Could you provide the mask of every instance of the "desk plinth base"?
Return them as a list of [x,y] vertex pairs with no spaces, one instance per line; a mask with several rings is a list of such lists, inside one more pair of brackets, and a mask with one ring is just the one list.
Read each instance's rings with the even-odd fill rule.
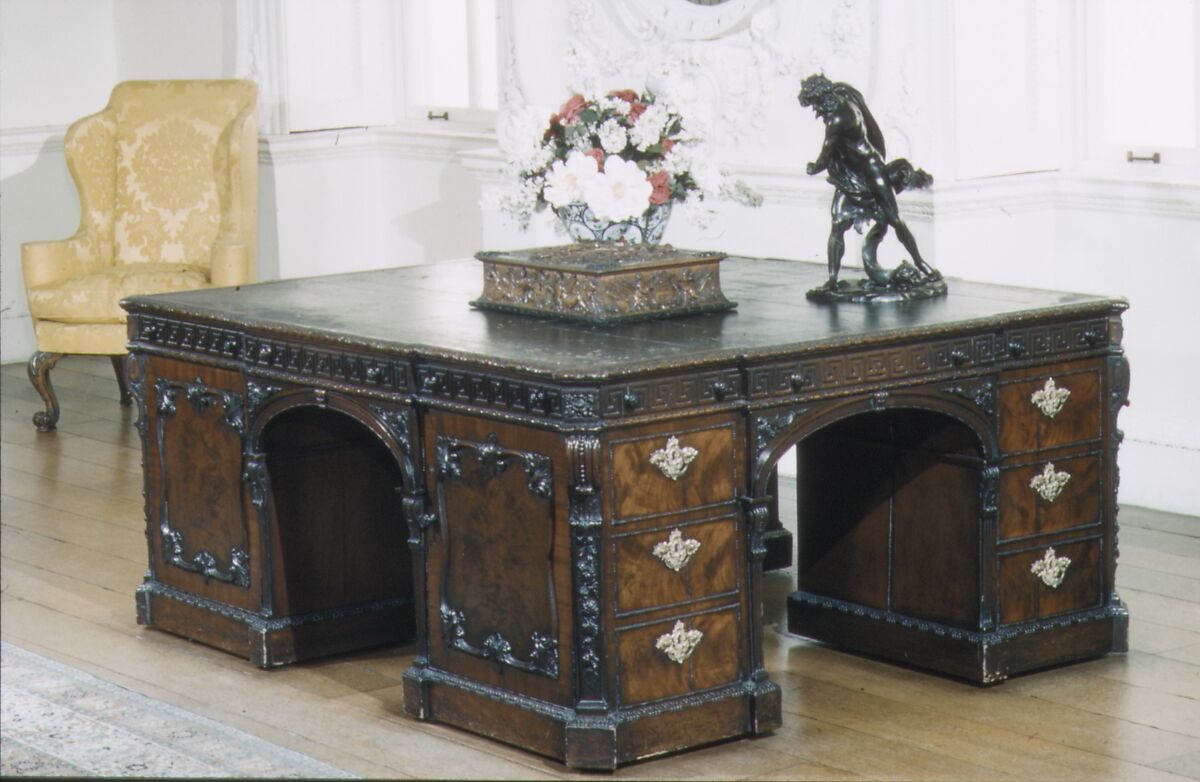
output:
[[244,657],[257,667],[268,668],[375,646],[412,640],[413,608],[411,599],[400,598],[338,608],[314,613],[280,617],[267,617],[179,590],[148,579],[137,590],[137,620],[140,625],[167,632]]
[[799,591],[788,596],[788,632],[850,650],[961,678],[983,685],[996,684],[1015,674],[1059,664],[1128,651],[1128,611],[1116,596],[1110,606],[986,632],[970,631]]
[[505,690],[496,689],[432,667],[413,666],[404,674],[404,710],[415,718],[454,726],[557,759],[573,769],[611,770],[625,763],[728,739],[765,734],[781,725],[781,697],[779,688],[770,681],[738,683],[700,693],[644,705],[615,709],[587,711],[556,705]]

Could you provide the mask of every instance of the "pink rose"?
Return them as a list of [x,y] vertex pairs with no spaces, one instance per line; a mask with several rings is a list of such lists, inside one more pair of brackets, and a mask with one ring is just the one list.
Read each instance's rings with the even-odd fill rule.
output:
[[664,154],[669,152],[677,142],[673,139],[667,138],[662,140],[661,144]]
[[628,121],[631,125],[636,122],[639,117],[647,109],[647,104],[641,102],[633,101],[628,115]]
[[668,172],[664,170],[654,172],[647,178],[653,189],[648,201],[653,205],[660,205],[665,203],[671,198],[671,193],[669,181],[670,177]]
[[575,94],[563,104],[558,113],[561,124],[568,125],[572,123],[577,119],[579,114],[587,105],[587,101],[580,94]]
[[638,95],[633,89],[625,89],[623,90],[615,90],[608,93],[608,97],[621,99],[631,104],[638,102]]
[[606,154],[603,149],[596,147],[584,153],[587,156],[592,158],[597,162],[598,170],[603,173],[604,169],[604,165]]

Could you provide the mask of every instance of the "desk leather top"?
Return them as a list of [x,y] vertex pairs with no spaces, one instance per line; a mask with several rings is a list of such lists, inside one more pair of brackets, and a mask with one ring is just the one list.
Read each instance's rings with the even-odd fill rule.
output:
[[593,379],[646,371],[765,359],[847,347],[900,342],[946,334],[993,330],[1038,320],[1108,315],[1128,307],[1124,299],[950,280],[948,297],[912,302],[869,304],[815,304],[805,299],[805,292],[825,281],[825,265],[785,260],[732,257],[721,264],[722,289],[739,307],[732,312],[682,317],[611,326],[597,326],[473,309],[468,303],[483,289],[481,263],[471,259],[339,275],[267,282],[247,286],[136,297],[122,303],[131,312],[230,326],[259,334],[328,341],[367,348],[521,370],[560,379]]

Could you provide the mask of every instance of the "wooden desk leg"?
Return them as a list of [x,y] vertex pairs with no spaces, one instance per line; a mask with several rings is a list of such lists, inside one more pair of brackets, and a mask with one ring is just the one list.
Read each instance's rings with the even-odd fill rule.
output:
[[772,472],[768,481],[768,491],[770,495],[769,511],[770,515],[764,535],[764,543],[767,552],[763,564],[763,571],[769,571],[785,569],[791,566],[793,562],[794,542],[792,534],[784,527],[780,518],[778,496],[778,469]]

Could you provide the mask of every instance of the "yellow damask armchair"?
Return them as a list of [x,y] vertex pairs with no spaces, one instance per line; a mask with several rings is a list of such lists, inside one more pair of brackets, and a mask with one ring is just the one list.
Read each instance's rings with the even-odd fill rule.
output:
[[32,419],[41,432],[56,428],[60,408],[49,378],[50,370],[64,354],[110,355],[120,384],[122,405],[130,402],[122,361],[127,345],[125,314],[118,302],[128,296],[251,283],[255,277],[257,162],[256,84],[245,80],[128,81],[116,85],[105,110],[75,122],[67,131],[65,145],[67,164],[79,194],[81,218],[78,231],[70,239],[22,244],[22,266],[38,347],[28,364],[29,378],[46,404]]

